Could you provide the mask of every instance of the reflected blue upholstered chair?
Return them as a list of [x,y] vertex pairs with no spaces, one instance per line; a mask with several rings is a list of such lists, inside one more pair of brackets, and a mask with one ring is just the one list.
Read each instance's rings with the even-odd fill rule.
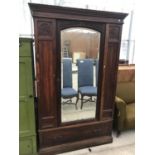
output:
[[66,99],[70,99],[67,101],[62,103],[72,103],[72,100],[70,100],[74,97],[76,97],[77,98],[76,101],[75,106],[77,110],[77,108],[78,96],[78,92],[74,89],[72,87],[72,62],[71,58],[64,58],[63,61],[63,88],[61,92],[61,94],[62,98]]
[[[84,96],[87,96],[92,98],[92,96],[97,96],[97,88],[93,86],[93,60],[91,59],[80,59],[77,61],[78,71],[78,91],[81,95],[81,109],[82,109],[84,101]],[[86,102],[91,100],[85,100]]]

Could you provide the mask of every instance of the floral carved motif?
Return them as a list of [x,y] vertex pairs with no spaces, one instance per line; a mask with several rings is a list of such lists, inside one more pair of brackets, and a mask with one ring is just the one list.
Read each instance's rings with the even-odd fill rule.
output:
[[52,23],[48,22],[38,22],[38,35],[41,36],[50,36],[51,38],[52,34]]
[[111,26],[110,28],[109,35],[109,39],[112,40],[119,40],[119,35],[120,31],[119,30],[120,28],[116,26]]

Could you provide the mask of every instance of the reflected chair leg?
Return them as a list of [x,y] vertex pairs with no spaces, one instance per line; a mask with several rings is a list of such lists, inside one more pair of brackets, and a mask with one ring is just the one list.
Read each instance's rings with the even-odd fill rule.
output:
[[83,95],[81,95],[81,110],[83,106]]
[[79,99],[79,95],[75,96],[77,97],[75,106],[77,111],[77,108],[78,110],[77,105]]
[[92,99],[92,95],[90,98],[90,101],[94,101]]

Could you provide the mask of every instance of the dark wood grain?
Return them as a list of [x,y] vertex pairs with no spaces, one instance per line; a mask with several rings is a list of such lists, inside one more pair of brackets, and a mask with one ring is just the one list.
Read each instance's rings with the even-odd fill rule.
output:
[[56,78],[56,67],[55,40],[54,41],[55,35],[55,30],[54,32],[55,26],[55,22],[54,20],[42,19],[35,19],[35,28],[36,36],[37,36],[35,40],[36,45],[36,49],[37,77],[37,87],[38,101],[38,105],[39,129],[55,127],[57,126],[57,121],[56,116],[57,118],[57,112],[55,107],[56,103],[56,97],[55,99],[56,93],[55,89],[56,87],[56,82],[55,84]]
[[29,4],[31,11],[32,15],[35,17],[45,17],[59,19],[76,20],[81,21],[81,20],[97,22],[101,22],[118,23],[122,24],[123,23],[123,19],[128,15],[125,13],[103,11],[99,11],[86,9],[80,9],[68,7],[64,7],[48,5],[37,4],[29,3]]
[[103,144],[110,143],[112,142],[112,137],[110,136],[99,136],[101,137],[87,139],[85,140],[77,141],[70,143],[64,143],[64,144],[51,147],[47,147],[47,148],[40,149],[39,154],[44,155],[53,155],[64,152],[71,151],[79,149],[88,148],[86,147],[91,147]]
[[87,139],[92,138],[103,136],[109,136],[111,135],[112,125],[112,120],[108,120],[104,122],[93,122],[82,124],[73,125],[60,127],[56,129],[54,129],[40,130],[40,137],[41,143],[42,148],[47,147],[58,145],[70,142],[78,141]]

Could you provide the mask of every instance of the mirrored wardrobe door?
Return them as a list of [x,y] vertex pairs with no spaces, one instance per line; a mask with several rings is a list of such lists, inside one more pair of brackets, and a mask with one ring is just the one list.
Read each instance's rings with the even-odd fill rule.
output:
[[68,122],[82,120],[91,119],[95,119],[96,113],[97,96],[98,70],[99,57],[100,43],[100,32],[91,29],[79,27],[70,28],[61,30],[60,34],[61,46],[61,122]]

